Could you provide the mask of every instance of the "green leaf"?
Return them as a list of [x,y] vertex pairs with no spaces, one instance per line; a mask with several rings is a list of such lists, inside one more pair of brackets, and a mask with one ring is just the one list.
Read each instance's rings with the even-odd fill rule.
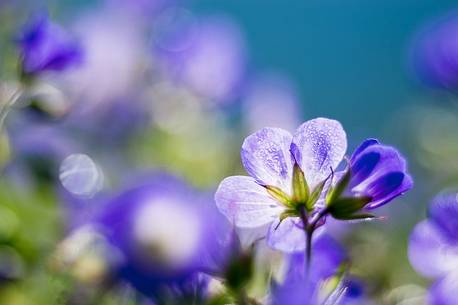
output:
[[292,204],[290,199],[288,195],[279,188],[274,186],[265,186],[266,189],[269,194],[275,199],[287,207],[292,207]]
[[347,187],[349,183],[351,177],[351,173],[349,168],[344,175],[337,184],[336,186],[329,191],[326,197],[326,204],[331,205],[333,201],[337,200],[340,197]]
[[329,213],[335,218],[344,220],[353,219],[357,219],[355,213],[359,211],[367,205],[371,201],[371,197],[344,197],[331,202],[328,208]]
[[297,163],[295,163],[293,170],[293,199],[295,203],[306,203],[308,199],[309,195],[309,188],[305,178],[304,175],[303,171],[302,171]]

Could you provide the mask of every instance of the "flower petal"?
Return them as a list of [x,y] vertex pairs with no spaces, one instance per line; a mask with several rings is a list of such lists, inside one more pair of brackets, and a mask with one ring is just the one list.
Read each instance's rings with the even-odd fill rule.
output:
[[[269,230],[267,234],[267,244],[274,249],[287,253],[293,253],[305,250],[305,233],[303,228],[302,221],[297,217],[288,217],[282,221],[279,226],[279,221],[278,217],[270,226]],[[314,241],[324,232],[323,227],[319,227],[314,233]]]
[[69,66],[81,62],[82,50],[76,41],[60,26],[50,21],[46,15],[39,14],[33,17],[28,24],[25,25],[18,40],[18,43],[21,49],[22,63],[22,67],[26,73],[35,73],[47,70],[54,70],[58,71],[63,70]]
[[324,118],[317,118],[303,123],[297,130],[293,138],[293,142],[291,146],[291,150],[296,160],[301,168],[304,172],[307,181],[312,188],[329,175],[331,171],[331,168],[335,170],[344,156],[347,148],[346,134],[341,125],[338,121]]
[[278,187],[288,194],[291,194],[292,175],[292,171],[294,163],[290,151],[292,136],[289,132],[279,128],[264,128],[247,137],[242,145],[241,154],[242,162],[246,170],[251,176],[255,178],[257,182],[263,185],[269,185]]
[[305,249],[305,235],[301,220],[297,217],[290,217],[285,219],[279,224],[280,220],[278,219],[272,223],[269,229],[267,236],[267,242],[269,246],[277,250],[288,253],[292,253],[302,251]]
[[272,299],[268,304],[275,305],[282,305],[286,304],[291,305],[319,305],[320,303],[318,299],[319,295],[319,286],[315,286],[311,283],[304,280],[291,283],[286,283],[278,287],[274,291]]
[[[313,255],[311,269],[309,272],[309,280],[315,283],[325,280],[336,274],[342,262],[346,259],[346,255],[341,245],[331,237],[328,235],[325,234],[313,239]],[[305,257],[303,252],[298,252],[290,256],[289,265],[285,281],[298,281],[306,278],[304,273],[305,269]]]
[[390,172],[405,172],[407,167],[405,159],[395,148],[383,145],[371,145],[362,151],[355,156],[356,151],[351,158],[351,166],[352,174],[356,180],[351,182],[352,186],[359,188],[364,188],[372,182],[382,176]]
[[434,305],[456,305],[457,300],[458,282],[458,272],[455,272],[448,275],[444,278],[434,283],[430,290],[428,294],[428,300],[427,304]]
[[452,192],[448,191],[438,195],[434,198],[433,202],[430,207],[429,212],[429,216],[431,221],[435,223],[443,232],[446,237],[452,241],[458,243],[458,195],[456,192]]
[[232,176],[223,180],[220,184],[216,192],[215,197],[216,204],[219,210],[227,217],[229,221],[240,227],[251,228],[258,227],[273,221],[280,214],[283,209],[267,192],[265,188],[256,183],[253,178],[245,176]]
[[370,146],[377,144],[380,144],[378,140],[370,138],[365,140],[357,147],[352,155],[351,160],[352,163],[354,159],[359,156],[360,153]]
[[376,208],[386,203],[403,194],[407,191],[413,187],[413,181],[411,177],[401,172],[391,172],[381,177],[369,185],[366,191],[366,194],[372,197],[372,201],[365,208],[372,209]]
[[351,165],[351,182],[350,186],[351,188],[361,183],[370,176],[373,172],[375,168],[380,161],[381,157],[381,154],[377,152],[370,152],[363,155],[359,158],[353,163]]
[[413,180],[407,172],[407,167],[405,159],[395,148],[378,144],[373,142],[369,145],[363,143],[360,147],[365,146],[363,150],[358,149],[353,155],[351,161],[351,167],[352,177],[350,183],[351,191],[358,194],[372,196],[374,200],[366,207],[371,208],[379,207],[413,187]]
[[428,277],[439,277],[444,275],[458,267],[458,244],[453,245],[447,242],[443,235],[441,230],[435,225],[431,221],[425,220],[416,225],[410,237],[408,253],[410,262],[416,271]]

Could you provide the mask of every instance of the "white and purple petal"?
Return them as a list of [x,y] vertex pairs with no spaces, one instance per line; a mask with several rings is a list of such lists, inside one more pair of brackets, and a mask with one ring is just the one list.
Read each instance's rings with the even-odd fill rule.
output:
[[341,125],[338,121],[325,118],[317,118],[304,123],[296,130],[291,147],[291,151],[299,165],[303,171],[308,183],[312,188],[327,177],[331,173],[331,169],[335,170],[344,157],[347,147],[346,133]]
[[428,305],[457,305],[458,279],[458,271],[455,271],[433,284],[428,294]]
[[292,136],[289,132],[279,128],[264,128],[247,137],[242,145],[241,154],[242,162],[246,170],[259,184],[279,187],[280,189],[288,194],[291,194],[292,180],[293,159],[290,150]]
[[[280,219],[276,219],[271,225],[267,234],[267,244],[272,248],[280,251],[286,253],[291,253],[300,252],[304,251],[305,247],[305,233],[303,225],[301,219],[298,217],[287,217],[279,225]],[[314,239],[318,238],[324,231],[321,226],[315,231],[314,235]]]
[[424,275],[425,276],[435,278],[443,276],[453,270],[458,270],[458,244],[453,244],[449,242],[437,225],[428,220],[425,220],[416,225],[410,237],[408,255],[410,262],[416,271]]
[[280,219],[275,220],[271,225],[268,232],[267,237],[267,243],[271,248],[287,253],[292,253],[302,251],[305,249],[305,234],[301,219],[297,217],[288,217],[280,223]]
[[255,228],[269,223],[275,220],[284,208],[277,203],[267,192],[265,188],[257,183],[254,178],[246,176],[231,176],[223,180],[220,184],[216,192],[215,197],[216,204],[218,208],[228,219],[231,222],[238,227],[247,228]]

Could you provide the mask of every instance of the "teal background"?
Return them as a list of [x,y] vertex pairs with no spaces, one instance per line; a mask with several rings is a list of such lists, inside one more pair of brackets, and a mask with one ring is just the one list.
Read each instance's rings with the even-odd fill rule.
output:
[[423,88],[407,74],[407,59],[409,44],[416,31],[433,19],[449,12],[457,5],[456,1],[418,0],[388,0],[378,1],[356,0],[343,1],[335,0],[224,0],[220,1],[202,0],[192,2],[193,9],[201,13],[223,12],[235,18],[240,24],[246,35],[253,63],[258,70],[273,70],[282,72],[288,75],[297,83],[304,105],[304,118],[320,116],[334,117],[341,121],[348,131],[356,133],[362,137],[370,135],[381,135],[387,119],[401,107],[408,104],[420,103]]

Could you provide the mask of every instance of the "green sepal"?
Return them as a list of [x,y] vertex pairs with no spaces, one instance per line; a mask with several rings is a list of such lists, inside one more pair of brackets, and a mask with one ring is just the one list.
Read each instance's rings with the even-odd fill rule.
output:
[[354,220],[369,219],[374,218],[377,216],[368,213],[364,213],[362,214],[356,214],[348,215],[347,217],[343,216],[345,217],[338,218],[334,216],[336,219],[343,220]]
[[284,220],[289,217],[297,217],[298,215],[298,214],[297,210],[291,209],[287,209],[281,213],[279,218],[279,222],[275,228],[276,229],[278,228],[283,221]]
[[306,204],[307,211],[309,212],[313,211],[315,203],[317,202],[320,197],[321,194],[327,181],[327,179],[317,185],[311,194]]
[[340,197],[347,187],[350,181],[351,175],[350,169],[348,169],[344,175],[339,181],[336,186],[330,189],[326,196],[326,201],[327,205],[331,205],[333,201],[337,200]]
[[371,197],[343,197],[331,202],[327,209],[332,216],[337,219],[345,220],[354,219],[361,219],[360,215],[366,215],[364,214],[356,215],[354,214],[362,209],[371,201]]
[[274,186],[268,186],[265,186],[266,189],[269,194],[275,199],[287,207],[292,207],[292,203],[288,195],[279,188]]
[[308,199],[309,195],[309,188],[303,172],[297,163],[294,164],[293,173],[293,181],[292,185],[293,193],[293,201],[296,203],[306,203]]

